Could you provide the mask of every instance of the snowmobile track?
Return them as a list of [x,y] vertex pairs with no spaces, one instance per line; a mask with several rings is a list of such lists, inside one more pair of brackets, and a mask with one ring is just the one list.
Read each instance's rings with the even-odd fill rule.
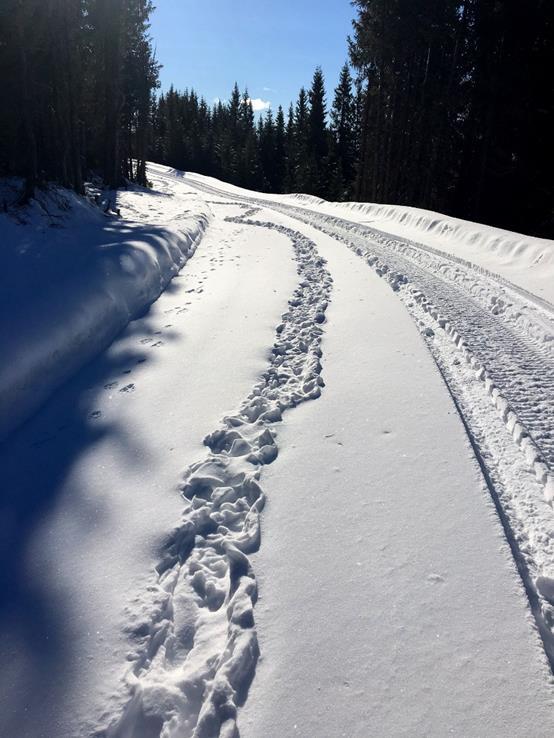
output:
[[487,270],[432,248],[348,220],[292,205],[229,193],[191,179],[188,183],[208,193],[222,196],[229,201],[272,210],[311,226],[343,243],[363,259],[397,294],[418,326],[454,400],[486,478],[524,584],[549,659],[554,672],[554,429],[554,306]]

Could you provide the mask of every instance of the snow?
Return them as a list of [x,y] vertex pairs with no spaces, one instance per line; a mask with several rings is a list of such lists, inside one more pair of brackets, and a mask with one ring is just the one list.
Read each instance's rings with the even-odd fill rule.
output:
[[[52,308],[44,309],[45,343],[70,358],[36,385],[48,402],[10,436],[1,450],[5,495],[0,512],[1,567],[0,636],[0,734],[28,738],[91,735],[106,738],[181,738],[372,735],[550,736],[553,732],[554,514],[549,496],[554,460],[554,319],[547,301],[553,244],[415,210],[327,203],[303,196],[263,196],[209,178],[149,165],[153,189],[118,192],[122,218],[106,217],[76,198],[57,229],[43,228],[36,213],[25,226],[1,221],[21,266],[9,299],[21,308],[22,346],[32,347],[41,296],[68,295],[56,334]],[[113,340],[114,302],[108,300],[102,321],[82,285],[102,283],[74,243],[95,266],[106,249],[118,258],[106,281],[133,303]],[[84,308],[75,321],[95,329],[86,351],[67,332],[77,303]],[[145,266],[139,278],[122,278],[120,256]],[[47,351],[27,363],[38,372]],[[34,275],[24,290],[20,274]],[[81,303],[69,300],[74,283]],[[38,406],[28,402],[21,418]]]
[[[172,218],[170,225],[141,224],[132,219],[108,217],[99,210],[68,191],[58,189],[37,198],[18,220],[8,214],[0,214],[0,239],[2,249],[0,356],[0,438],[28,418],[67,378],[109,345],[120,331],[151,304],[193,253],[210,217],[210,211],[202,199],[194,197],[181,204],[181,220]],[[148,198],[150,213],[165,205],[163,195],[154,191],[141,191],[137,189],[130,199]]]
[[[2,448],[4,501],[1,514],[2,593],[0,652],[5,666],[1,679],[0,734],[25,737],[89,735],[116,695],[131,644],[126,629],[132,599],[148,600],[147,586],[162,543],[179,519],[182,503],[176,488],[183,470],[205,452],[201,440],[216,427],[220,418],[238,407],[265,366],[275,327],[294,287],[296,277],[289,242],[278,234],[260,240],[251,232],[232,225],[210,229],[195,255],[143,318],[134,321],[104,353],[58,392],[40,413],[23,426]],[[134,201],[147,212],[151,201],[142,195]],[[170,219],[175,204],[167,201]]]
[[[432,247],[442,252],[490,270],[538,297],[554,303],[554,241],[530,236],[447,216],[443,214],[412,207],[370,203],[347,202],[341,203],[329,202],[313,196],[301,194],[277,195],[250,192],[241,188],[225,184],[226,191],[230,194],[249,196],[255,195],[256,199],[288,204],[369,226],[375,230]],[[190,182],[194,181],[221,188],[221,183],[216,179],[195,174],[186,174]],[[162,171],[161,165],[154,165]]]
[[370,226],[375,229],[422,243],[492,270],[526,289],[554,303],[554,241],[520,234],[472,222],[417,208],[356,202],[332,203],[309,196],[291,195],[282,199],[307,207],[316,206],[318,211],[347,218]]
[[268,501],[264,514],[262,547],[251,559],[261,590],[255,616],[262,655],[250,693],[239,720],[242,738],[301,736],[363,738],[369,735],[528,736],[530,714],[533,718],[533,735],[549,736],[554,729],[552,697],[547,685],[549,670],[532,629],[517,574],[485,486],[454,407],[424,343],[396,295],[337,242],[320,234],[316,243],[335,279],[323,346],[325,390],[318,402],[308,403],[289,415],[276,441],[284,450],[263,478]]

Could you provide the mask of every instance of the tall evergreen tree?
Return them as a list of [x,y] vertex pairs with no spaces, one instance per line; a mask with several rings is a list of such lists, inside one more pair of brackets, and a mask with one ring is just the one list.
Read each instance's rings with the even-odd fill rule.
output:
[[276,147],[275,124],[272,111],[268,109],[264,120],[260,119],[262,123],[260,130],[260,149],[262,169],[264,173],[265,187],[268,191],[276,191],[277,182],[276,181],[276,170],[275,166],[276,154]]
[[329,185],[330,195],[333,199],[344,199],[350,196],[354,179],[354,171],[356,152],[356,137],[357,115],[356,102],[352,90],[352,80],[349,68],[346,63],[342,68],[338,84],[336,88],[331,113],[331,139],[330,172],[331,181]]
[[295,140],[296,142],[295,131],[294,108],[291,102],[289,106],[287,119],[286,130],[286,170],[284,184],[284,192],[292,192],[294,189],[294,172],[295,150]]
[[315,194],[323,197],[327,192],[327,181],[328,132],[326,122],[326,106],[323,74],[321,68],[317,67],[314,73],[311,88],[309,92],[309,108],[307,137],[308,169],[308,190],[311,194]]
[[302,192],[308,192],[310,185],[310,172],[308,160],[309,115],[308,102],[308,96],[303,86],[300,90],[294,113],[294,142],[291,160],[292,166],[292,174],[291,178],[293,191]]
[[279,106],[275,122],[275,148],[274,175],[274,191],[282,194],[285,190],[285,182],[287,171],[287,146],[285,122],[282,106]]
[[[83,175],[95,170],[111,187],[120,184],[125,175],[145,181],[145,159],[152,104],[151,94],[157,83],[158,66],[154,61],[148,33],[148,18],[153,9],[149,0],[5,0],[0,6],[0,83],[9,102],[0,112],[0,173],[23,174],[26,178],[25,197],[31,196],[36,185],[51,179],[82,192]],[[130,157],[138,158],[138,164],[129,167]]]

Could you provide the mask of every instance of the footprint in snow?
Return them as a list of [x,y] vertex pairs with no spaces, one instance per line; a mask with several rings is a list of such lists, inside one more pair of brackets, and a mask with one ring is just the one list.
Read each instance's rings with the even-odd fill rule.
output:
[[436,584],[437,583],[444,583],[446,579],[442,576],[438,574],[432,573],[427,576],[427,580],[432,583]]
[[164,342],[160,340],[155,343],[153,343],[151,347],[154,348],[159,347],[165,344],[164,343]]
[[135,389],[135,385],[132,383],[129,384],[123,387],[118,391],[123,392],[127,392],[125,393],[133,392]]
[[97,419],[101,417],[101,411],[99,410],[95,410],[89,414],[89,418],[92,419]]
[[104,389],[109,390],[116,388],[118,386],[118,382],[116,381],[112,381],[114,382],[110,382],[104,385]]

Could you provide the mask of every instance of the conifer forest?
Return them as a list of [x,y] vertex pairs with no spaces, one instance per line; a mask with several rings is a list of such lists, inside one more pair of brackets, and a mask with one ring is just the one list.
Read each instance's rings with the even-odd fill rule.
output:
[[409,205],[547,237],[554,233],[554,187],[552,183],[554,112],[554,5],[541,0],[354,0],[355,14],[348,55],[335,90],[327,90],[319,66],[287,110],[270,109],[256,119],[246,86],[235,85],[227,100],[209,104],[196,89],[159,91],[157,62],[148,30],[153,4],[148,0],[4,0],[0,12],[0,72],[4,101],[0,111],[0,173],[26,176],[25,198],[39,185],[51,179],[81,192],[84,179],[97,175],[112,187],[127,179],[146,185],[146,160],[217,177],[242,186],[274,193],[302,192],[333,200],[355,200]]

